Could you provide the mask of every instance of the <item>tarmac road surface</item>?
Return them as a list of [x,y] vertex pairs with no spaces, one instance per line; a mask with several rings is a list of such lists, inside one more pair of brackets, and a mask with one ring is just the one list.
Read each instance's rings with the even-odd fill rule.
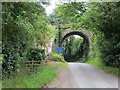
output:
[[97,69],[94,67],[88,64],[82,63],[68,63],[68,69],[56,80],[53,84],[48,87],[51,88],[118,88],[118,78],[102,71],[102,70]]

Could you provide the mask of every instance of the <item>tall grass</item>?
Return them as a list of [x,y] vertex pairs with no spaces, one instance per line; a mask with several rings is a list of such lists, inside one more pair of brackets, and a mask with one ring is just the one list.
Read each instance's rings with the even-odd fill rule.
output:
[[102,62],[101,58],[97,57],[94,58],[89,60],[85,63],[87,63],[90,64],[94,66],[103,70],[107,73],[111,73],[112,75],[119,76],[120,77],[119,73],[118,72],[118,68],[111,67],[107,66]]
[[56,76],[57,77],[58,76],[58,72],[52,67],[48,66],[42,66],[38,68],[37,73],[30,75],[25,72],[22,72],[17,75],[16,76],[9,79],[5,79],[3,82],[3,88],[39,88],[43,86],[41,85],[47,84],[54,80]]
[[68,66],[67,62],[61,63],[63,62],[58,62],[53,66],[60,67],[62,69],[66,69]]

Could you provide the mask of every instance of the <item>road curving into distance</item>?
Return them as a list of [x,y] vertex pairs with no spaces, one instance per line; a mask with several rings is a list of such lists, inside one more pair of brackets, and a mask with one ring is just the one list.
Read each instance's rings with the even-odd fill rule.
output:
[[118,78],[102,71],[102,70],[97,69],[94,67],[88,64],[82,63],[68,63],[68,69],[54,82],[51,86],[50,84],[50,88],[118,88]]

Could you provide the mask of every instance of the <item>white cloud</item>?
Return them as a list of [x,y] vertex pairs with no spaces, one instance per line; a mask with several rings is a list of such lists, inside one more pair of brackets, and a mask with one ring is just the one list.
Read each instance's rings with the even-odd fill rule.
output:
[[51,0],[50,3],[50,5],[46,7],[46,13],[49,14],[47,15],[52,14],[53,10],[57,7],[56,6],[59,2],[59,0]]

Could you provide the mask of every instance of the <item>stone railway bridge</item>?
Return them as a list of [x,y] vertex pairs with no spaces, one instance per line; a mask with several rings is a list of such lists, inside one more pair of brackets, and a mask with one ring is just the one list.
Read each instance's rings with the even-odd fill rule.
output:
[[71,30],[73,29],[65,29],[64,32],[61,33],[60,44],[61,45],[55,44],[54,46],[54,50],[52,51],[54,51],[58,48],[56,47],[62,46],[62,44],[66,38],[68,38],[70,36],[74,35],[78,35],[82,37],[83,38],[83,42],[85,45],[85,56],[87,56],[89,52],[92,47],[91,41],[92,33],[87,31],[88,30],[80,29],[76,31]]

